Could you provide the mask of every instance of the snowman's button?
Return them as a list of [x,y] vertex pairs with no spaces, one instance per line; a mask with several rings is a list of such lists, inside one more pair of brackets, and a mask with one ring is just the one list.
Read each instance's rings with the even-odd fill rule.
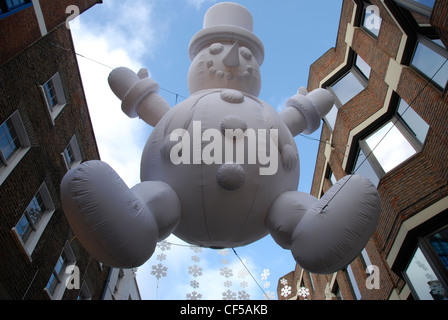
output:
[[[231,130],[232,133],[234,138],[239,139],[244,137],[244,133],[248,128],[247,124],[244,120],[237,116],[233,115],[225,117],[221,121],[220,128],[221,132],[225,137],[226,133],[226,130]],[[239,129],[242,131],[237,131]]]
[[244,169],[241,165],[234,163],[229,163],[222,165],[219,169],[217,173],[217,182],[219,186],[225,190],[230,191],[234,191],[239,189],[245,183],[246,179],[246,174]]
[[244,95],[239,91],[230,89],[226,89],[221,92],[221,99],[225,101],[230,103],[239,104],[244,102]]

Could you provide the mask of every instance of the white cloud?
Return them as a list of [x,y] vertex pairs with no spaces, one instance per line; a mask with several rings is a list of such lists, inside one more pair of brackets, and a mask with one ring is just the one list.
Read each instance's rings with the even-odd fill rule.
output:
[[206,4],[210,4],[214,2],[216,2],[216,0],[187,0],[187,3],[190,5],[194,6],[197,10],[201,9],[202,5]]
[[78,61],[82,78],[85,93],[87,100],[101,159],[111,165],[130,187],[139,182],[140,158],[144,143],[144,137],[148,135],[149,126],[138,119],[129,119],[121,110],[121,102],[113,93],[109,87],[107,77],[112,70],[104,65],[112,67],[125,66],[137,72],[143,64],[125,48],[115,45],[111,38],[111,32],[99,33],[90,25],[82,22],[73,31],[72,29],[76,52],[88,58],[78,57]]

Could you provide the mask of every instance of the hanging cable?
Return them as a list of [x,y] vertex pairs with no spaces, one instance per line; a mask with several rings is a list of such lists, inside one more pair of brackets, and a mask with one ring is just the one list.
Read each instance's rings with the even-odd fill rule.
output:
[[263,293],[265,297],[269,300],[271,299],[269,297],[258,282],[248,268],[244,263],[237,253],[235,249],[233,247],[232,249],[234,253],[237,257],[246,270],[250,275],[255,282]]

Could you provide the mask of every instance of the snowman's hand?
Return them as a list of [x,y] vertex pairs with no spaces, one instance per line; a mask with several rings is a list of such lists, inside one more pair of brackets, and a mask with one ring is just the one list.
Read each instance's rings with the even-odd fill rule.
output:
[[149,78],[149,74],[147,69],[143,68],[137,74],[128,68],[122,67],[113,70],[110,74],[108,79],[110,87],[115,94],[122,102],[122,111],[131,118],[139,117],[150,125],[155,127],[162,117],[170,110],[170,104],[158,94],[159,90],[159,86],[153,79]]
[[304,88],[300,88],[298,93],[288,100],[284,109],[280,113],[281,117],[294,136],[301,134],[310,134],[317,130],[320,126],[320,121],[331,109],[334,103],[334,98],[328,90],[322,89],[317,89],[307,94]]

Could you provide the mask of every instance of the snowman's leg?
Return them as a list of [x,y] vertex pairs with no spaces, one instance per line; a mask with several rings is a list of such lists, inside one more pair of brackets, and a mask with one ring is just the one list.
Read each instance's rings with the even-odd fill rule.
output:
[[291,249],[292,237],[294,230],[308,210],[310,208],[318,201],[317,198],[305,193],[297,191],[289,191],[291,192],[286,192],[280,195],[271,206],[268,214],[265,223],[273,239],[284,249]]
[[[177,196],[168,185],[160,182],[138,185],[131,190],[111,167],[102,161],[89,161],[68,172],[61,183],[61,198],[64,211],[70,226],[80,242],[91,255],[97,260],[112,267],[123,268],[132,268],[140,266],[150,258],[154,251],[158,240],[172,230],[177,224],[170,219],[178,221],[181,213],[181,206]],[[168,218],[163,217],[162,212],[167,212],[170,210]]]
[[[294,222],[294,217],[282,223],[287,227],[287,233],[291,240],[291,251],[297,263],[302,267],[312,273],[327,274],[343,269],[359,255],[367,243],[377,226],[381,209],[381,202],[377,191],[370,181],[362,176],[347,176],[339,181],[318,201],[309,201],[300,193],[297,199],[279,198],[283,203],[274,203],[272,211],[280,212],[282,207],[294,216],[299,217],[294,229],[291,234],[292,227],[287,225]],[[308,205],[309,209],[302,213]],[[284,217],[288,216],[283,212]]]
[[294,231],[292,239],[292,253],[296,261],[305,269],[313,273],[326,274],[332,273],[342,269],[352,262],[363,250],[376,228],[381,210],[381,201],[376,188],[367,178],[357,175],[347,176],[340,180],[316,203],[310,208]]

